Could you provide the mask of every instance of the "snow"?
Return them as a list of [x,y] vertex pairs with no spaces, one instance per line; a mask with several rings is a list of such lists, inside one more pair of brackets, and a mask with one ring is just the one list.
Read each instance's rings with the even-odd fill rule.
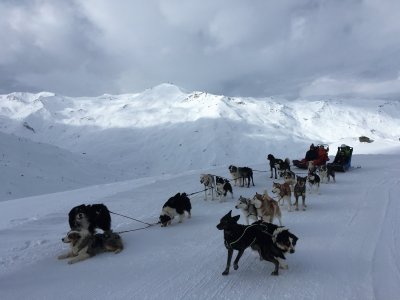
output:
[[[199,92],[188,93],[173,85],[164,84],[137,94],[73,98],[46,93],[36,94],[16,93],[0,96],[0,237],[0,299],[9,299],[218,299],[398,299],[400,275],[400,217],[399,191],[400,138],[399,102],[381,100],[363,101],[359,99],[287,101],[283,99],[232,98]],[[238,271],[232,270],[228,276],[220,275],[225,268],[227,252],[223,244],[223,233],[215,228],[220,218],[230,210],[235,214],[242,214],[233,207],[239,195],[251,197],[257,192],[271,191],[273,180],[268,177],[266,154],[271,153],[280,158],[301,159],[311,142],[329,144],[331,161],[338,145],[345,144],[354,147],[352,169],[345,173],[337,173],[337,183],[321,184],[320,193],[307,194],[308,210],[288,212],[286,207],[282,207],[282,221],[299,239],[295,253],[287,255],[288,270],[281,270],[278,277],[270,275],[273,265],[259,259],[249,248],[241,258]],[[74,265],[68,265],[65,260],[57,260],[57,256],[69,248],[60,241],[69,229],[67,215],[72,207],[79,204],[105,203],[111,211],[150,223],[156,222],[164,202],[177,192],[196,193],[190,196],[193,208],[191,218],[165,228],[155,225],[143,230],[121,233],[126,248],[119,254],[104,253]],[[204,172],[229,177],[229,164],[253,167],[255,187],[234,187],[234,200],[228,196],[226,202],[205,200],[198,176]],[[138,229],[147,225],[116,215],[112,215],[112,226],[115,231]],[[357,138],[362,135],[370,137],[374,143],[360,143]],[[26,121],[36,132],[23,126]],[[293,168],[298,174],[305,171]]]

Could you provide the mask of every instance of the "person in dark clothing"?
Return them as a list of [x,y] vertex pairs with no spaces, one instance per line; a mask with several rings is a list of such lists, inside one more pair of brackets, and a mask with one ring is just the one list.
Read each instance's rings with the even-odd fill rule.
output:
[[317,150],[314,145],[315,144],[311,144],[310,148],[306,153],[305,160],[308,161],[312,161],[318,158],[318,154]]

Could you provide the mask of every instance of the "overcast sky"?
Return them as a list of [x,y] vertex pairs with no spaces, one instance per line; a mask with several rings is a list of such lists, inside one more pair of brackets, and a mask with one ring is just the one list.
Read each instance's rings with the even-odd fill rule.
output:
[[105,93],[113,94],[138,92],[164,82],[174,83],[187,91],[197,90],[232,96],[251,96],[258,97],[279,95],[291,98],[327,95],[334,96],[350,95],[363,97],[400,99],[400,0],[394,0],[216,0],[80,0],[0,0],[0,94],[16,91],[48,91],[71,96],[93,96]]

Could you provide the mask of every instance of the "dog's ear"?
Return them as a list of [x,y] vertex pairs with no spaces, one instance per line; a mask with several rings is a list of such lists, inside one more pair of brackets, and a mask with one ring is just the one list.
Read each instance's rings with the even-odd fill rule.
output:
[[239,218],[240,220],[240,215],[236,215],[238,216],[234,216],[233,219],[232,217],[233,221],[238,222]]

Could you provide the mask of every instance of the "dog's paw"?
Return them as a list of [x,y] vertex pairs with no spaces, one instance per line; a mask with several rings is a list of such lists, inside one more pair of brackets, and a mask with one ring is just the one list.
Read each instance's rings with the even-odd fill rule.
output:
[[239,268],[237,264],[236,266],[234,263],[233,267],[235,271],[236,270]]
[[282,269],[286,269],[287,270],[288,269],[288,265],[283,263],[280,263],[280,268]]
[[222,274],[223,275],[228,275],[229,274],[229,270],[225,270]]
[[71,256],[68,254],[62,254],[57,257],[59,260],[65,259]]
[[271,274],[271,275],[276,276],[278,276],[278,274],[279,276],[278,271],[273,271]]

